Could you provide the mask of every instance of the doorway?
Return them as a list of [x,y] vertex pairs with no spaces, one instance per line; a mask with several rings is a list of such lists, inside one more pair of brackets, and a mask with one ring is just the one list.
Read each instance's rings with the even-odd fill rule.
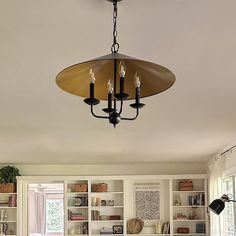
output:
[[27,188],[28,196],[27,212],[28,218],[28,236],[64,236],[64,187],[63,183],[52,183],[42,182],[40,183],[29,183]]

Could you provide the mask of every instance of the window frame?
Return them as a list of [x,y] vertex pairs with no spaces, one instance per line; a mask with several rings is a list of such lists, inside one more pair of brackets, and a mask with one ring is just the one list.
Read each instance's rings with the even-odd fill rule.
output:
[[[64,233],[64,227],[65,227],[64,223],[65,219],[64,208],[64,203],[63,194],[57,193],[47,193],[46,196],[46,215],[45,219],[46,227],[46,235],[51,235],[60,234]],[[63,227],[62,231],[48,231],[47,223],[48,218],[47,215],[48,217],[47,210],[47,201],[62,201],[63,210],[62,214],[63,212],[63,221],[62,223]],[[56,195],[60,195],[60,197],[56,197]]]

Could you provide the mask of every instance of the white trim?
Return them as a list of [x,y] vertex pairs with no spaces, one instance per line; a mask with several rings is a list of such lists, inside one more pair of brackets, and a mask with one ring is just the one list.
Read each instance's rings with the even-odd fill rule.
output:
[[17,180],[30,182],[34,181],[34,183],[42,183],[45,181],[52,181],[57,182],[69,180],[71,181],[75,181],[79,179],[82,180],[89,180],[87,179],[94,180],[122,180],[120,179],[127,180],[133,180],[137,181],[141,179],[142,180],[152,180],[159,179],[157,180],[167,179],[165,180],[174,179],[203,179],[208,178],[208,174],[189,174],[187,175],[119,175],[109,176],[111,175],[105,176],[21,176],[17,177]]

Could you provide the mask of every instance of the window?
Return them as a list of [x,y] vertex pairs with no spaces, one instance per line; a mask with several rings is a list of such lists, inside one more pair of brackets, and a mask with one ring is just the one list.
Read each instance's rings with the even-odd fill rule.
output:
[[[225,236],[235,236],[235,210],[234,212],[235,207],[235,203],[231,202],[229,202],[225,204],[225,209],[223,213],[224,219],[224,228]],[[232,199],[235,199],[236,194],[235,193],[235,186],[236,180],[235,182],[235,177],[231,177],[224,179],[224,191],[226,194],[230,194],[232,197]]]
[[56,198],[54,194],[54,197],[50,198],[50,196],[47,196],[46,203],[46,233],[49,234],[63,233],[64,229],[64,215],[63,208],[64,210],[63,203],[63,199],[59,198]]

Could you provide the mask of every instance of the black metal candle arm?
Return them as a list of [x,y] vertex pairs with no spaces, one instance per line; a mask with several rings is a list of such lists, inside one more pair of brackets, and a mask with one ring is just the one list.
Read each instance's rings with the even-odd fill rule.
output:
[[[134,120],[138,117],[139,113],[139,109],[141,109],[145,104],[140,103],[140,88],[136,88],[136,99],[135,103],[131,104],[130,106],[135,109],[136,109],[136,115],[133,117],[121,117],[121,116],[123,109],[123,101],[127,99],[129,95],[123,92],[124,86],[124,85],[120,86],[120,93],[116,93],[117,65],[117,60],[114,60],[114,93],[115,95],[113,99],[113,107],[115,108],[110,107],[109,103],[109,99],[112,97],[109,98],[109,93],[108,96],[108,108],[104,108],[103,111],[109,114],[108,116],[104,116],[98,115],[95,114],[93,108],[94,106],[99,104],[100,102],[99,100],[94,97],[94,89],[95,91],[94,83],[90,83],[90,98],[87,98],[83,101],[87,104],[90,105],[91,109],[91,113],[94,117],[103,119],[107,119],[111,122],[110,123],[114,125],[114,127],[122,120],[126,120],[130,121]],[[120,101],[120,108],[119,112],[117,112],[117,100]]]
[[[128,117],[123,117],[121,116],[123,109],[123,101],[127,99],[130,95],[124,92],[125,79],[123,75],[120,78],[120,92],[116,94],[117,68],[117,61],[115,58],[114,63],[114,79],[113,77],[114,83],[114,95],[112,99],[112,93],[108,92],[108,107],[103,109],[103,111],[109,114],[108,116],[104,116],[98,115],[95,114],[93,108],[94,106],[99,104],[100,102],[99,100],[95,98],[94,93],[95,90],[93,82],[90,82],[90,97],[83,100],[86,104],[90,105],[91,109],[91,113],[94,117],[103,119],[107,119],[111,122],[110,123],[114,125],[114,128],[121,120],[125,120],[132,121],[134,120],[138,117],[139,113],[139,109],[141,109],[145,104],[140,103],[140,91],[141,93],[140,87],[136,87],[135,103],[131,104],[130,106],[135,109],[136,109],[136,114],[135,116],[130,118]],[[117,0],[113,0],[114,11],[113,14],[113,43],[111,47],[111,52],[115,54],[116,53],[118,53],[120,47],[118,42],[117,41],[117,14],[118,10],[117,5]],[[120,101],[120,108],[119,112],[117,112],[117,101]],[[113,102],[113,109],[112,106],[112,100]]]

